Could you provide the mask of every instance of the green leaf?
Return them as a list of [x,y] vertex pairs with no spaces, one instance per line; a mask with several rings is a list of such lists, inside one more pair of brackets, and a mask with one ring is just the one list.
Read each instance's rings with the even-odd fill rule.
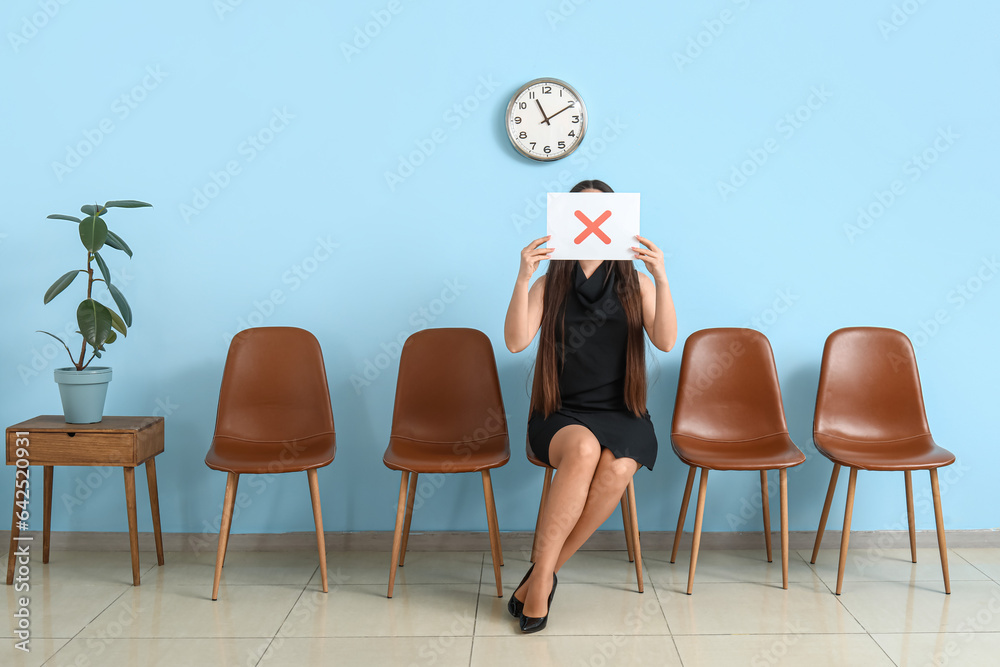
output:
[[97,213],[97,215],[101,215],[105,213],[107,209],[104,207],[96,205],[88,205],[81,206],[81,210],[85,215],[91,216]]
[[108,308],[109,313],[111,314],[112,320],[112,327],[123,335],[127,337],[127,329],[125,324],[122,320],[120,316],[112,309]]
[[72,283],[78,273],[83,272],[79,270],[69,271],[58,279],[49,287],[44,296],[44,304],[48,303]]
[[117,287],[109,283],[107,286],[111,294],[121,313],[122,318],[127,326],[132,326],[132,311],[124,296]]
[[70,221],[79,223],[82,221],[78,218],[73,216],[64,215],[60,214],[52,214],[48,216],[47,215],[47,219],[54,219]]
[[108,230],[105,244],[110,247],[125,252],[131,259],[132,255],[132,252],[129,246],[116,234]]
[[102,274],[105,281],[107,285],[111,285],[111,278],[109,269],[106,263],[103,259],[98,252],[94,252],[94,257]]
[[112,343],[117,339],[117,334],[113,329],[109,334],[107,338],[102,346],[103,347]]
[[137,200],[112,200],[114,201],[109,201],[105,204],[105,208],[117,207],[122,208],[129,208],[150,207],[153,205]]
[[96,350],[106,341],[112,329],[112,318],[108,308],[93,299],[84,299],[78,308],[77,317],[81,333],[89,345]]
[[104,244],[108,233],[107,226],[103,219],[95,215],[91,215],[82,221],[79,228],[80,237],[83,244],[89,251],[94,252],[98,251]]

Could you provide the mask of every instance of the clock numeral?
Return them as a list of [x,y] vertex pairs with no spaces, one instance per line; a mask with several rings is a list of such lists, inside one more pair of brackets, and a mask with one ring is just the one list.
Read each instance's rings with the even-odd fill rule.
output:
[[531,148],[531,150],[535,150],[534,149],[536,145],[536,142],[530,142]]
[[580,116],[576,115],[575,115],[571,117],[573,118],[572,123],[576,124],[580,122]]
[[566,145],[565,146],[565,141],[559,141],[557,145],[558,149],[563,150],[561,149],[565,149]]
[[520,116],[516,116],[515,118],[514,116],[514,122],[515,124],[519,124],[523,121],[522,120]]
[[574,137],[576,136],[574,130],[571,130],[568,134],[567,136]]
[[575,107],[575,101],[571,100],[568,102],[568,106],[572,108],[573,107]]
[[543,87],[542,85],[542,94],[551,94],[552,90],[551,86],[544,85]]
[[525,139],[527,138],[527,134],[526,131],[521,131],[518,136],[519,139]]
[[547,145],[546,145],[543,150],[544,153],[549,154],[551,153],[551,147]]
[[533,91],[529,91],[529,99],[535,99],[535,94]]
[[522,110],[527,108],[527,103],[525,102],[519,102],[518,107],[519,109],[523,109]]

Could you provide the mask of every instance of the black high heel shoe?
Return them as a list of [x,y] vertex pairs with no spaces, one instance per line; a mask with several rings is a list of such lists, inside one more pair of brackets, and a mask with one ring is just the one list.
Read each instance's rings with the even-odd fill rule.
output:
[[522,614],[520,617],[520,629],[524,634],[537,632],[545,628],[547,624],[547,619],[551,609],[551,605],[557,585],[557,576],[553,572],[553,584],[552,589],[548,598],[548,608],[545,616],[538,618],[530,617],[523,614],[523,604],[522,607]]
[[534,564],[533,562],[531,566],[520,583],[515,589],[510,598],[507,605],[508,612],[515,618],[520,618],[524,604],[522,601],[517,600],[514,594],[517,590],[521,588],[529,578],[533,570]]

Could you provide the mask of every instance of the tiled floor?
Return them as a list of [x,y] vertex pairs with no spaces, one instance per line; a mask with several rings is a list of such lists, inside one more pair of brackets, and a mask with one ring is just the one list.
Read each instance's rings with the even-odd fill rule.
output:
[[[413,552],[399,571],[393,600],[385,597],[389,556],[382,552],[329,553],[330,593],[322,594],[315,552],[233,552],[228,557],[218,602],[210,601],[215,553],[167,553],[167,566],[157,567],[151,553],[142,554],[143,585],[132,587],[128,552],[53,552],[50,564],[32,563],[30,600],[31,653],[15,650],[14,616],[21,594],[6,586],[4,623],[0,630],[0,664],[71,666],[221,665],[275,667],[281,665],[439,666],[540,665],[573,666],[822,665],[991,665],[1000,651],[1000,549],[950,549],[951,596],[944,595],[937,550],[919,550],[917,566],[909,562],[909,550],[857,551],[850,554],[842,596],[835,596],[837,551],[823,551],[816,566],[808,564],[809,552],[791,552],[788,591],[780,589],[780,562],[767,564],[761,551],[702,551],[693,596],[686,596],[687,553],[671,566],[667,552],[645,552],[645,594],[637,594],[634,569],[622,552],[581,552],[563,569],[547,630],[535,635],[521,636],[502,599],[497,598],[489,552]],[[523,553],[509,552],[502,572],[508,597],[527,567]]]

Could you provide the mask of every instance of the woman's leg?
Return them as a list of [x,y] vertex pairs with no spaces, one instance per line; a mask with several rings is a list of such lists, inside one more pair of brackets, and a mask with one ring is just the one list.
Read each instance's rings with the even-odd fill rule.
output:
[[610,450],[604,449],[601,453],[600,459],[583,509],[574,527],[565,540],[555,566],[556,573],[562,566],[610,516],[620,503],[622,495],[639,466],[635,460],[627,457],[615,458]]
[[557,470],[551,484],[547,500],[537,527],[536,558],[532,575],[520,591],[524,602],[524,615],[534,617],[547,615],[547,603],[557,562],[565,540],[577,523],[587,501],[588,493],[601,457],[601,447],[593,433],[583,425],[571,425],[561,428],[552,438],[549,449],[549,461]]

